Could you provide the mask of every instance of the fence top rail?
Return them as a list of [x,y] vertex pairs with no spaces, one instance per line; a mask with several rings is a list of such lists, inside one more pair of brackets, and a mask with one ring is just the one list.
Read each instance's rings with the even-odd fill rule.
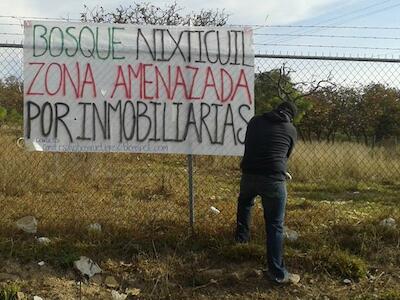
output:
[[357,57],[333,56],[315,55],[316,56],[309,55],[300,55],[292,54],[294,55],[286,54],[255,54],[255,58],[263,58],[282,59],[286,59],[309,60],[315,60],[338,61],[342,61],[365,62],[377,62],[396,63],[400,63],[400,58],[387,58],[365,57]]
[[[311,60],[339,61],[362,62],[373,62],[396,63],[400,63],[400,58],[386,58],[364,57],[356,57],[334,56],[329,56],[319,55],[321,56],[315,55],[316,56],[308,55],[300,55],[292,54],[294,55],[286,54],[255,54],[255,58],[276,59]],[[9,43],[0,43],[0,48],[23,48],[23,44]]]
[[0,48],[23,48],[23,44],[19,44],[7,43],[0,43]]

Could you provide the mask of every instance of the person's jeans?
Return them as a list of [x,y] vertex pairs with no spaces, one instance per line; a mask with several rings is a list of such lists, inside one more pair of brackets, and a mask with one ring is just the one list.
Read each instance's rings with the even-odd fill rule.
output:
[[272,181],[265,176],[257,175],[243,174],[241,179],[240,188],[240,194],[238,199],[237,216],[237,225],[235,238],[237,242],[242,243],[248,242],[250,238],[251,211],[255,201],[255,197],[259,195],[262,199],[266,232],[267,263],[270,275],[276,280],[280,281],[285,279],[288,274],[283,261],[283,230],[287,193],[285,181]]

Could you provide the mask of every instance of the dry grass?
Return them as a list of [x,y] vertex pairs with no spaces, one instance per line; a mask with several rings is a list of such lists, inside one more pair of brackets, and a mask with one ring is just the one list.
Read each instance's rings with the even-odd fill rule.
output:
[[290,163],[290,168],[297,180],[304,182],[336,182],[341,183],[345,181],[351,181],[355,182],[360,181],[378,183],[396,183],[400,182],[400,147],[395,147],[389,148],[377,147],[373,149],[362,144],[350,143],[337,143],[333,144],[324,142],[318,143],[299,143],[296,147],[293,159]]
[[[290,268],[303,274],[305,283],[296,290],[283,291],[262,283],[260,279],[245,280],[232,286],[228,277],[218,283],[204,288],[197,286],[201,270],[209,268],[222,268],[229,272],[260,267],[265,260],[262,209],[257,201],[254,211],[252,244],[239,247],[232,242],[240,171],[238,158],[196,157],[195,165],[196,211],[196,234],[194,238],[189,235],[188,225],[186,157],[178,155],[28,153],[17,147],[15,141],[20,132],[3,129],[0,139],[0,259],[27,261],[44,260],[57,269],[69,269],[78,255],[87,255],[103,263],[103,268],[117,276],[125,275],[138,278],[145,299],[194,299],[204,297],[214,299],[271,298],[321,298],[325,295],[333,299],[353,298],[368,299],[368,295],[375,294],[382,299],[398,295],[395,288],[400,281],[396,276],[400,263],[400,228],[384,228],[378,224],[383,218],[392,217],[399,221],[400,159],[399,150],[371,149],[357,144],[299,144],[290,165],[295,181],[289,184],[289,199],[287,211],[287,225],[300,233],[299,241],[286,243],[287,261]],[[33,214],[39,221],[38,235],[50,237],[53,241],[49,246],[38,245],[34,239],[17,231],[14,224],[17,218]],[[94,235],[87,231],[87,224],[99,222],[103,228],[102,234]],[[343,287],[341,282],[345,277],[357,282],[353,289]],[[118,264],[120,260],[130,261],[134,267],[123,271]],[[210,205],[217,207],[221,212],[218,216],[210,212]],[[310,285],[308,280],[319,283]]]

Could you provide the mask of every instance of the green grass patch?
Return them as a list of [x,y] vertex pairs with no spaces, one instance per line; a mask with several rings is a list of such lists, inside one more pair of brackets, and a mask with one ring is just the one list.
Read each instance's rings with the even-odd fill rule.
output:
[[320,270],[326,270],[329,274],[351,279],[358,280],[365,277],[367,273],[368,268],[368,264],[364,260],[357,256],[350,254],[349,252],[338,249],[323,248],[325,249],[313,250],[309,255],[308,260],[311,260],[312,265],[316,268]]
[[20,286],[18,284],[14,283],[8,283],[10,284],[6,284],[0,285],[0,300],[17,300],[17,294],[20,290]]

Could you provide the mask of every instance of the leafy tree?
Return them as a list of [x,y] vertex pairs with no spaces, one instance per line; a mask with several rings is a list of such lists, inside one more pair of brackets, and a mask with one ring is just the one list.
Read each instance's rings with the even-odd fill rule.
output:
[[[279,70],[275,69],[267,72],[257,73],[255,75],[254,91],[255,97],[255,109],[257,114],[261,114],[272,109],[283,101],[279,95],[277,82],[279,81],[280,74]],[[286,76],[282,79],[285,84],[285,89],[291,89],[290,79]]]
[[400,102],[399,98],[400,92],[398,89],[390,88],[380,84],[371,84],[362,88],[338,87],[325,87],[318,92],[309,97],[312,107],[303,119],[299,127],[305,137],[309,140],[315,139],[320,140],[324,139],[334,142],[336,135],[347,136],[348,141],[355,138],[357,142],[362,141],[367,144],[373,145],[377,142],[381,142],[383,139],[400,135]]
[[0,125],[6,124],[20,124],[22,121],[23,100],[22,87],[22,82],[14,76],[10,76],[0,81]]
[[311,102],[312,107],[307,113],[300,124],[300,128],[306,136],[308,140],[316,139],[320,141],[324,139],[331,142],[335,142],[337,135],[346,136],[350,139],[356,126],[355,122],[357,111],[354,109],[355,105],[355,99],[357,99],[357,92],[352,88],[333,86],[326,86],[307,98]]
[[350,141],[355,137],[358,139],[359,135],[360,137],[359,130],[360,126],[359,115],[357,104],[360,102],[361,96],[359,89],[354,88],[350,87],[339,87],[335,92],[337,101],[336,108],[336,112],[334,116],[337,120],[338,128],[337,130]]
[[23,108],[22,82],[18,78],[14,76],[10,76],[0,81],[0,106],[2,106],[8,110],[14,109],[18,113],[22,114]]
[[329,83],[329,79],[325,80],[308,82],[293,82],[291,75],[292,70],[288,69],[284,64],[281,68],[263,72],[256,73],[255,78],[255,91],[256,113],[259,114],[270,110],[278,104],[284,101],[291,101],[295,103],[299,109],[299,113],[295,120],[295,123],[300,123],[306,112],[311,109],[312,103],[309,99],[310,96],[318,92],[322,88],[325,83]]
[[302,138],[307,140],[311,142],[315,137],[319,142],[325,136],[330,124],[329,116],[332,110],[331,103],[327,98],[328,94],[327,91],[322,91],[314,95],[310,95],[307,99],[311,105],[311,107],[307,113],[304,116],[299,126],[299,130],[302,135]]
[[360,104],[360,111],[362,112],[363,120],[363,125],[365,128],[365,136],[371,137],[373,143],[382,141],[384,138],[400,134],[399,133],[400,117],[400,112],[399,91],[396,89],[387,87],[381,84],[372,84],[364,87],[363,101],[361,106]]

